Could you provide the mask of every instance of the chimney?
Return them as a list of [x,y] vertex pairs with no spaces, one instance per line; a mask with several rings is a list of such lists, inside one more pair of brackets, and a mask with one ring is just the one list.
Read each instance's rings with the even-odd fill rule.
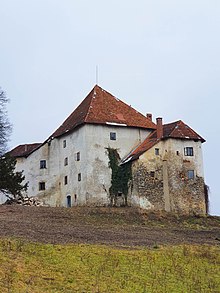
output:
[[146,116],[151,122],[152,120],[152,114],[151,113],[147,113]]
[[156,118],[157,130],[156,128],[157,132],[157,138],[159,139],[163,137],[163,125],[162,118]]

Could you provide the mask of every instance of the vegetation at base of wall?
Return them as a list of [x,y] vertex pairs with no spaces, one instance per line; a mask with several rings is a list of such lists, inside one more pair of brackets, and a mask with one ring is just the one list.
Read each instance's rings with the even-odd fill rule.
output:
[[219,247],[203,246],[193,246],[161,247],[157,245],[151,249],[142,248],[133,250],[129,248],[120,249],[99,245],[55,245],[32,243],[17,239],[5,239],[0,241],[0,284],[1,292],[21,293],[26,292],[36,293],[41,292],[113,292],[124,293],[143,292],[171,293],[188,292],[192,293],[203,292],[207,293],[212,292],[220,292],[220,269],[219,271],[220,260]]
[[125,197],[125,205],[127,205],[127,198],[129,187],[129,181],[130,181],[132,177],[131,162],[125,163],[127,164],[120,165],[120,157],[118,153],[117,149],[109,148],[107,148],[109,160],[109,167],[110,167],[112,171],[111,186],[109,190],[111,200],[119,194],[117,193],[122,193]]

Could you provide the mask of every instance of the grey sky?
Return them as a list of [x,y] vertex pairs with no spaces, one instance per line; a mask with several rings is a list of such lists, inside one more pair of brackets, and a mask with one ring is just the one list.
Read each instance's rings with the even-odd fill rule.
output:
[[10,148],[19,144],[44,141],[74,109],[94,86],[96,65],[99,65],[99,85],[143,113],[152,112],[154,117],[161,115],[166,123],[180,119],[189,125],[207,140],[203,147],[206,181],[211,189],[211,213],[220,215],[220,193],[218,184],[220,160],[219,146],[220,142],[219,102],[220,90],[220,0],[186,0],[182,1],[160,0],[112,1],[90,0],[0,0],[0,85],[10,99],[9,112],[10,119],[13,124],[13,134],[11,138]]

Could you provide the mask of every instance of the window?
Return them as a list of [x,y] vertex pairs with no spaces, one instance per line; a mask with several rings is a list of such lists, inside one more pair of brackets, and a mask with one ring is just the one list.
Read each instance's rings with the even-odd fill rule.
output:
[[41,190],[45,190],[45,182],[39,182],[39,188],[40,192]]
[[78,181],[81,181],[81,173],[79,173],[78,176]]
[[66,175],[64,178],[64,184],[67,185],[68,183],[68,177]]
[[156,172],[152,171],[150,172],[150,176],[154,178],[155,177],[155,173]]
[[77,152],[76,156],[76,160],[79,161],[80,161],[80,152]]
[[187,173],[187,178],[190,179],[194,179],[194,170],[188,170]]
[[63,148],[66,148],[66,140],[63,140]]
[[159,148],[155,148],[155,155],[159,155]]
[[76,203],[77,200],[77,196],[78,195],[74,194],[74,199]]
[[176,151],[176,155],[180,156],[179,155],[179,151]]
[[46,160],[41,160],[40,163],[40,169],[42,169],[46,168]]
[[67,156],[64,160],[64,166],[68,165],[68,158]]
[[185,147],[184,150],[184,155],[187,156],[193,156],[193,147]]
[[114,132],[110,132],[110,140],[116,140],[116,133]]

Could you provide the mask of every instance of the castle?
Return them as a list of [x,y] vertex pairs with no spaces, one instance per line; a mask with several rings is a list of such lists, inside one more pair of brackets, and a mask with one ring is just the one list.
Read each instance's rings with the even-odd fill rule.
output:
[[93,89],[57,130],[42,143],[19,145],[10,152],[17,160],[16,171],[24,171],[25,180],[29,182],[28,195],[37,197],[45,204],[51,206],[61,206],[68,207],[81,205],[96,206],[117,205],[115,206],[125,205],[136,206],[146,210],[164,211],[185,214],[204,214],[208,211],[204,191],[204,180],[202,150],[202,143],[206,141],[191,128],[180,120],[169,124],[163,124],[162,118],[157,118],[155,124],[152,120],[152,114],[143,115],[96,84]]

